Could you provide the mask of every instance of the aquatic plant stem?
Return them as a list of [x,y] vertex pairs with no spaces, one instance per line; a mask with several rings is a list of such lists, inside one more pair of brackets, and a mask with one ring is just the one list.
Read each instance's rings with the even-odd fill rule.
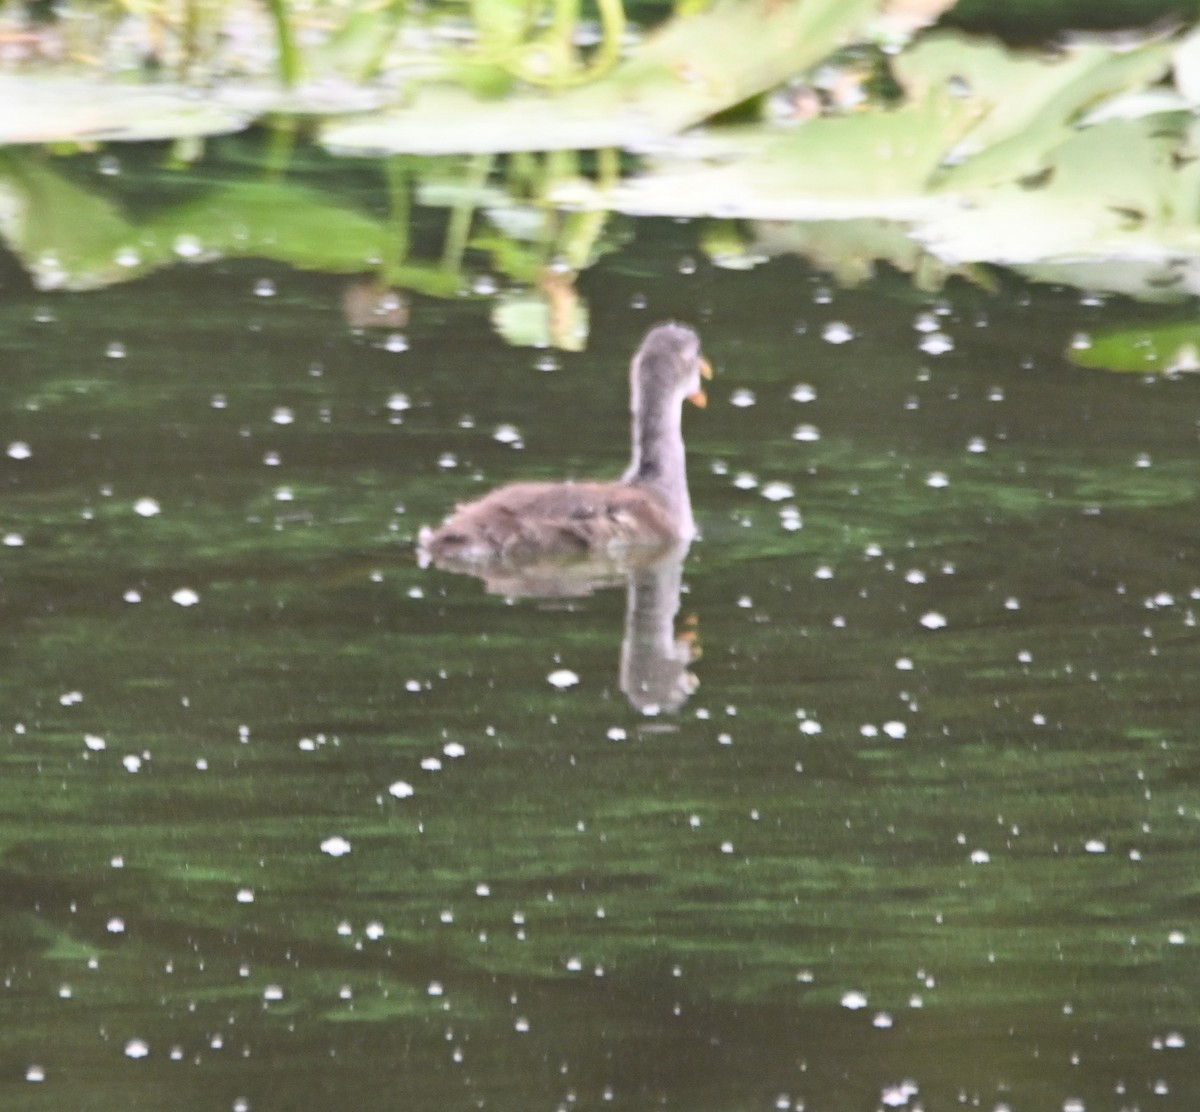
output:
[[282,84],[288,88],[294,87],[302,78],[303,61],[295,40],[295,36],[288,9],[287,0],[267,0],[268,7],[275,25],[277,39],[279,76]]
[[408,9],[408,0],[394,0],[379,13],[379,24],[383,29],[376,37],[373,48],[356,75],[359,81],[367,81],[377,76],[383,68],[384,62]]
[[544,57],[545,49],[531,51],[526,43],[508,57],[499,61],[513,75],[533,85],[558,89],[587,83],[603,75],[619,61],[626,20],[622,0],[596,0],[601,24],[601,42],[585,65],[578,64],[574,43],[574,35],[580,19],[579,0],[554,0],[550,26],[541,43],[549,48],[554,60],[544,72],[530,62],[531,57]]
[[603,189],[611,188],[619,182],[621,173],[620,164],[620,150],[613,147],[605,147],[596,150],[596,174],[598,186]]
[[459,271],[468,240],[479,191],[486,182],[494,161],[494,154],[473,155],[469,161],[465,179],[464,199],[453,207],[447,228],[441,264],[442,269]]
[[283,178],[287,170],[294,152],[299,127],[297,119],[291,116],[277,116],[269,119],[267,123],[267,143],[263,160],[265,176],[278,180]]
[[406,156],[393,156],[385,162],[389,203],[389,216],[390,234],[384,238],[383,283],[386,287],[395,284],[397,273],[407,260],[410,244],[410,222],[411,202],[410,159]]
[[602,39],[589,68],[589,76],[594,77],[602,75],[612,68],[619,59],[622,40],[625,32],[626,20],[622,0],[597,0],[597,6],[600,14],[602,33]]

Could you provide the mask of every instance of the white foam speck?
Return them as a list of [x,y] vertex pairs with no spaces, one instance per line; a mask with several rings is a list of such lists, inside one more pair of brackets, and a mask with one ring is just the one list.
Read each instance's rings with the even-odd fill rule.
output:
[[914,1081],[906,1080],[899,1084],[889,1086],[882,1090],[880,1100],[886,1107],[899,1107],[907,1104],[911,1097],[917,1094],[919,1090],[917,1085]]

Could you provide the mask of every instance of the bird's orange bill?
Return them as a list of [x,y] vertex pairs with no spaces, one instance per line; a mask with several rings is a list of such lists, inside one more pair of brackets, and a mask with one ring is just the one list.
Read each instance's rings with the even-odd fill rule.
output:
[[703,654],[698,628],[698,617],[689,613],[680,624],[683,628],[676,638],[676,644],[687,653],[687,662],[699,661]]
[[[702,387],[687,397],[687,400],[699,408],[705,408],[707,404],[707,395]],[[713,370],[710,363],[702,356],[699,360],[700,373],[703,379],[711,380],[713,376]]]

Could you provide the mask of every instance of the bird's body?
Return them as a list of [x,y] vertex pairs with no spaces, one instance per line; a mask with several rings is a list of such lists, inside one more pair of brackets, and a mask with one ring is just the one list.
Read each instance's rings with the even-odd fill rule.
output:
[[631,486],[618,482],[529,482],[499,488],[478,501],[462,506],[443,527],[422,537],[422,546],[432,554],[450,556],[465,561],[505,560],[515,562],[538,558],[541,554],[580,555],[595,551],[614,552],[634,546],[667,545],[675,542],[673,525],[657,502]]
[[619,554],[635,549],[661,549],[690,541],[696,533],[687,486],[681,415],[682,401],[689,397],[703,405],[701,378],[712,373],[700,353],[698,336],[682,325],[666,324],[654,328],[644,340],[631,364],[632,459],[622,479],[605,482],[524,482],[498,488],[477,501],[463,505],[436,530],[422,529],[419,541],[422,556],[444,566],[534,563],[541,560]]

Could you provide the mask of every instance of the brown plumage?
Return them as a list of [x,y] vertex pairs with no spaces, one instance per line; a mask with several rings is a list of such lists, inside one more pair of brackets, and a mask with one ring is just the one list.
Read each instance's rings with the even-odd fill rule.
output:
[[437,530],[422,528],[418,542],[422,557],[444,566],[465,566],[495,563],[524,563],[602,553],[613,554],[640,548],[661,548],[692,540],[695,532],[687,486],[680,413],[685,397],[703,405],[701,378],[712,374],[701,354],[697,334],[681,324],[663,324],[651,330],[633,358],[630,371],[633,452],[630,465],[620,480],[605,482],[528,482],[505,486],[461,507]]

